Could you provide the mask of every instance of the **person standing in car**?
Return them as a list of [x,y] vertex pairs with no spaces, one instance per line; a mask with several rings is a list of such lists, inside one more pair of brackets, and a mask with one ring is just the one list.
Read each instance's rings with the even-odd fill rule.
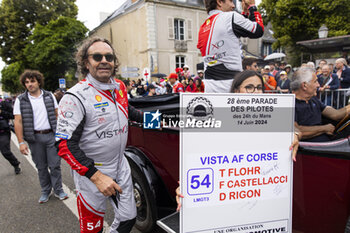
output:
[[208,17],[202,25],[199,31],[197,48],[199,49],[204,60],[205,71],[204,76],[205,92],[212,93],[212,92],[225,93],[229,93],[234,76],[242,70],[241,48],[240,37],[258,38],[263,35],[264,29],[262,18],[255,5],[255,0],[242,0],[242,15],[234,11],[235,6],[232,0],[204,0]]

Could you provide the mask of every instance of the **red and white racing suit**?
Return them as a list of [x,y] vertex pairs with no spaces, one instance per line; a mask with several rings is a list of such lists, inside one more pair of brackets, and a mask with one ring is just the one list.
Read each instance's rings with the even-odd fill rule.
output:
[[185,92],[185,88],[184,88],[183,84],[178,81],[176,81],[176,83],[172,86],[173,90],[173,93]]
[[205,88],[205,92],[212,92],[229,93],[234,76],[239,72],[242,71],[242,65],[240,37],[258,38],[262,36],[264,31],[263,21],[260,14],[257,10],[256,6],[250,6],[248,15],[241,15],[235,11],[227,12],[223,12],[219,10],[213,10],[209,12],[209,16],[200,28],[198,38],[197,48],[200,49],[204,61],[205,71],[204,76]]
[[[77,202],[80,221],[80,226],[81,232],[102,232],[103,226],[103,219],[106,208],[106,202],[109,198],[114,208],[115,218],[111,228],[111,232],[118,232],[117,229],[120,223],[136,218],[136,211],[130,167],[124,155],[128,132],[128,103],[126,87],[122,81],[115,79],[117,88],[113,92],[100,90],[89,81],[92,77],[88,77],[69,89],[60,102],[56,138],[59,149],[58,154],[68,162],[72,169],[75,183],[78,193]],[[104,196],[90,180],[91,176],[98,170],[116,180],[123,191],[118,202],[118,208],[112,201],[110,197]]]

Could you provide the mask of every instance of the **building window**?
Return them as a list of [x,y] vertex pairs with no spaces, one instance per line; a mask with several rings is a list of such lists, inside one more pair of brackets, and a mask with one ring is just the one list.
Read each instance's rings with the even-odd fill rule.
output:
[[175,40],[183,40],[185,39],[185,35],[184,30],[185,30],[184,25],[185,24],[184,20],[180,19],[174,19],[174,28]]
[[263,56],[266,56],[270,54],[271,52],[271,44],[265,43],[263,45]]
[[278,53],[283,53],[283,51],[282,47],[280,47],[276,49],[275,52]]
[[185,64],[185,56],[176,56],[176,60],[175,58],[176,62],[176,67],[174,68],[178,68],[178,67],[182,68]]

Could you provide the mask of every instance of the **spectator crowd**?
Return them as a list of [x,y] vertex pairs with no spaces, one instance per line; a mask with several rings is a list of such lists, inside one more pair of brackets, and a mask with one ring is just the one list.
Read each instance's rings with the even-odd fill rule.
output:
[[[331,106],[335,106],[338,108],[344,106],[348,99],[348,90],[344,90],[350,88],[350,69],[345,58],[340,58],[336,60],[335,64],[329,63],[325,60],[320,60],[317,66],[312,62],[303,63],[300,68],[304,67],[313,69],[317,77],[317,80],[320,86],[317,90],[317,97],[325,104]],[[258,60],[254,58],[244,58],[242,64],[243,70],[252,70],[262,75],[264,82],[264,88],[266,93],[292,93],[290,85],[293,74],[298,68],[293,69],[292,66],[283,62],[272,62],[260,68],[258,65]]]
[[[190,72],[188,64],[181,67],[177,67],[174,73],[170,73],[167,77],[161,78],[157,81],[143,80],[124,80],[125,85],[127,86],[129,98],[137,98],[141,97],[183,92],[204,92],[205,88],[204,81],[204,70],[198,70],[196,75]],[[317,76],[317,80],[320,86],[317,91],[318,97],[325,105],[341,107],[345,103],[339,103],[339,99],[344,100],[343,102],[348,99],[345,93],[338,94],[339,89],[346,89],[350,87],[350,69],[345,58],[338,58],[335,63],[329,63],[325,60],[321,60],[316,67],[315,62],[309,62],[301,64],[301,68],[306,67],[313,69]],[[263,66],[258,65],[258,59],[251,57],[243,58],[242,64],[243,70],[253,70],[262,76],[264,81],[264,89],[265,93],[292,93],[290,85],[293,74],[297,69],[283,61],[279,62],[272,62]]]
[[124,84],[126,85],[128,92],[128,98],[136,98],[140,97],[160,95],[173,93],[186,92],[204,92],[204,84],[203,80],[204,72],[203,70],[197,70],[197,76],[190,73],[189,66],[185,65],[181,68],[179,67],[175,69],[175,73],[170,73],[167,77],[158,79],[160,81],[140,80],[142,79],[134,80],[124,80]]

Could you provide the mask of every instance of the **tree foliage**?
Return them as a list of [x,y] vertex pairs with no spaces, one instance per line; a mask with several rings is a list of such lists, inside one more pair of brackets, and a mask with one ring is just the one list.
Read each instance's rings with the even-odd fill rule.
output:
[[23,50],[29,42],[28,38],[32,33],[32,31],[37,23],[45,26],[51,20],[56,19],[60,16],[64,16],[76,18],[78,10],[74,0],[49,0],[51,1],[43,0],[2,0],[0,7],[0,57],[8,64],[18,61],[23,61]]
[[19,80],[19,78],[20,74],[24,71],[23,64],[20,62],[14,62],[2,69],[1,73],[2,77],[1,81],[3,85],[3,90],[7,92],[14,93],[18,93],[23,90],[23,88]]
[[296,45],[297,41],[309,40],[318,38],[318,30],[322,24],[325,24],[329,30],[328,37],[346,35],[350,33],[350,16],[349,18],[350,7],[349,0],[307,0],[262,0],[260,7],[266,22],[271,22],[274,33],[274,37],[278,40],[273,44],[274,48],[280,47],[282,46],[287,48],[296,55],[301,50]]
[[23,51],[27,61],[27,65],[33,69],[37,69],[45,75],[45,88],[49,90],[55,90],[58,86],[58,79],[65,77],[67,72],[75,73],[75,68],[74,53],[79,42],[85,38],[85,35],[88,30],[81,22],[73,18],[61,16],[56,20],[52,20],[46,25],[37,24],[32,34],[28,39],[33,43],[29,43]]

